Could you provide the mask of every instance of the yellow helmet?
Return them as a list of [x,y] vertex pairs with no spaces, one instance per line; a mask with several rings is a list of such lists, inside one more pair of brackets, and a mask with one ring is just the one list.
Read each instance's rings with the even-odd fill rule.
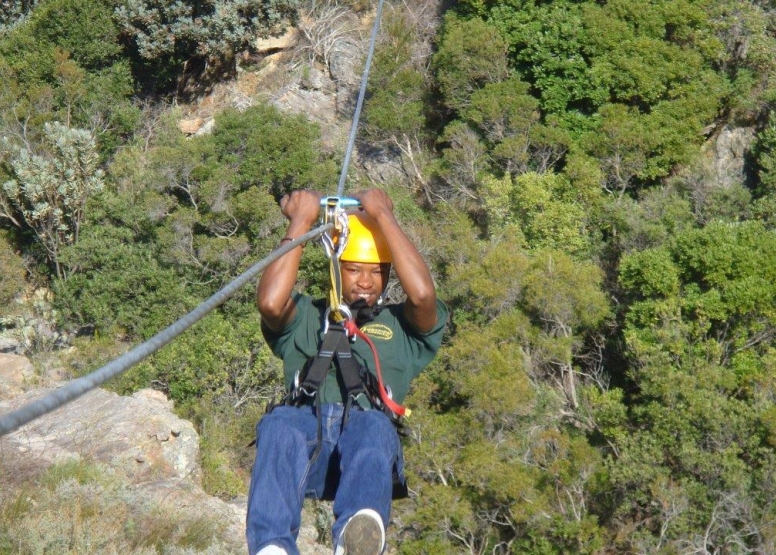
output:
[[355,212],[348,215],[349,236],[346,246],[340,257],[342,261],[369,263],[392,263],[391,253],[385,238],[374,220],[363,212]]

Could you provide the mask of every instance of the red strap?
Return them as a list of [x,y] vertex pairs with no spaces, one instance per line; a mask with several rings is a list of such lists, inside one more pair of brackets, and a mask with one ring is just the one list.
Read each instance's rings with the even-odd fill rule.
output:
[[399,416],[409,416],[410,411],[405,407],[393,401],[389,396],[383,382],[379,357],[375,346],[371,339],[359,329],[353,320],[347,320],[344,325],[347,332],[364,340],[370,347],[372,351],[375,363],[375,369],[378,382],[378,391],[380,398],[384,405],[390,409],[393,413]]

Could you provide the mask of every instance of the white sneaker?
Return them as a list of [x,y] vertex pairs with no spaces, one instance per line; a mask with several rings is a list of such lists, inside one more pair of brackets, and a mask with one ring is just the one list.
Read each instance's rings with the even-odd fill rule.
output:
[[352,516],[348,521],[338,539],[334,554],[339,555],[381,555],[385,546],[385,529],[381,518],[377,512],[371,509],[362,509]]
[[278,546],[274,545],[268,545],[261,549],[256,555],[288,555],[288,552],[284,549]]

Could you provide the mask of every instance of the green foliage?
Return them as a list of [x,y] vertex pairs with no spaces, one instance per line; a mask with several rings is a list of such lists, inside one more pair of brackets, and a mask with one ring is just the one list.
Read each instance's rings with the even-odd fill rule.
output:
[[504,80],[508,76],[507,59],[507,44],[494,28],[477,19],[465,20],[450,14],[446,17],[438,51],[434,57],[436,77],[445,105],[452,110],[461,110],[469,104],[471,95],[487,84]]
[[776,193],[776,122],[770,117],[768,126],[759,132],[756,143],[753,149],[758,169],[759,184],[757,192],[761,195],[771,194]]
[[186,0],[172,3],[162,0],[121,0],[115,8],[115,18],[125,37],[131,42],[138,57],[138,66],[154,73],[144,75],[144,80],[153,79],[152,88],[163,92],[173,87],[181,78],[189,62],[203,61],[203,67],[208,63],[217,67],[225,63],[227,71],[234,69],[236,51],[248,46],[257,36],[264,37],[282,32],[285,25],[296,18],[296,12],[300,4],[299,0],[269,0],[259,3],[246,0],[208,0],[202,1]]
[[552,330],[551,336],[560,335],[554,326],[561,328],[564,333],[593,328],[601,323],[608,313],[607,299],[601,290],[602,271],[595,265],[588,262],[577,262],[561,252],[542,251],[534,257],[526,275],[524,296],[527,309],[539,315],[539,319],[547,329]]
[[[628,256],[622,262],[621,282],[632,299],[626,315],[625,336],[632,361],[632,378],[638,386],[638,403],[633,404],[633,432],[616,440],[619,456],[612,464],[609,475],[620,498],[618,509],[623,518],[642,518],[647,513],[654,522],[649,534],[630,539],[655,547],[661,527],[660,541],[669,545],[701,541],[696,531],[706,527],[705,546],[722,545],[730,535],[740,537],[728,527],[764,526],[757,504],[746,500],[772,495],[772,486],[764,480],[759,468],[772,468],[772,453],[759,426],[770,418],[770,403],[762,395],[773,388],[772,348],[769,341],[776,329],[774,274],[776,255],[773,233],[757,222],[738,224],[719,223],[686,231],[664,246]],[[742,538],[738,540],[755,549],[772,541],[768,537]]]
[[[217,496],[228,501],[245,494],[245,486],[249,479],[256,448],[249,446],[255,438],[255,426],[264,413],[265,403],[255,399],[238,406],[233,403],[215,403],[212,397],[206,396],[192,410],[200,436],[200,448],[203,479],[202,483],[203,489],[211,495]],[[278,389],[282,389],[282,385],[278,382]]]
[[[11,234],[1,229],[0,230],[0,266],[3,270],[0,274],[0,306],[6,307],[10,306],[15,297],[24,290],[26,270],[25,269],[23,259],[15,250],[11,241]],[[2,310],[7,316],[8,311]]]
[[66,273],[60,262],[62,248],[78,243],[81,226],[86,216],[86,204],[89,198],[104,188],[104,173],[98,166],[95,140],[87,130],[71,129],[57,122],[44,125],[45,150],[39,153],[15,145],[6,140],[2,146],[2,151],[11,179],[3,183],[3,190],[0,194],[5,196],[9,201],[1,201],[0,205],[11,205],[21,217],[17,220],[14,214],[5,214],[21,227],[21,221],[34,232],[38,240],[45,248],[48,258],[58,277],[64,277]]
[[159,143],[147,153],[140,155],[146,160],[144,172],[137,173],[130,162],[117,178],[128,181],[130,189],[143,191],[141,196],[147,199],[149,213],[163,213],[164,217],[156,231],[165,262],[184,271],[191,282],[222,283],[244,268],[246,255],[258,247],[262,252],[274,246],[277,232],[286,223],[275,203],[285,193],[297,188],[329,189],[336,180],[336,169],[333,161],[319,150],[319,129],[301,117],[282,115],[276,108],[261,104],[241,112],[229,110],[216,116],[216,128],[213,134],[189,140],[173,135],[160,137]]
[[[549,171],[562,159],[569,144],[569,136],[554,123],[542,124],[538,103],[529,93],[529,86],[515,76],[499,82],[489,83],[471,94],[468,105],[459,110],[460,119],[451,122],[446,128],[440,140],[444,146],[440,174],[454,190],[459,191],[469,198],[484,194],[481,190],[488,185],[481,182],[484,172],[489,169],[495,173],[512,175],[533,171],[544,173]],[[491,208],[485,199],[485,208]],[[446,197],[455,197],[447,192]]]
[[376,51],[369,78],[370,92],[365,108],[364,119],[366,135],[374,140],[382,140],[397,141],[405,136],[413,138],[425,132],[425,121],[424,114],[428,100],[428,83],[412,52],[413,44],[419,39],[407,14],[402,12],[393,12],[386,15],[382,23],[384,41]]
[[[574,156],[590,156],[599,160],[606,190],[621,193],[669,174],[674,165],[690,161],[699,146],[702,128],[710,123],[732,96],[732,87],[755,87],[749,78],[718,71],[715,65],[725,49],[714,33],[723,31],[717,28],[714,10],[680,0],[669,0],[641,3],[624,0],[616,2],[468,2],[461,7],[463,12],[478,15],[465,24],[487,27],[507,44],[510,65],[536,98],[542,121],[554,121],[552,134],[540,141],[542,152],[551,153],[550,159],[563,164],[567,149]],[[453,85],[462,97],[455,100],[455,109],[470,104],[474,88],[457,84]],[[444,46],[447,34],[455,36],[453,29],[444,28],[441,42]],[[765,33],[753,23],[756,17],[752,14],[748,20],[764,38]],[[498,71],[489,72],[493,81],[503,80]],[[440,88],[444,94],[446,83],[439,74]],[[507,157],[508,161],[520,163],[520,157]],[[468,33],[478,37],[483,31]]]
[[[36,142],[42,133],[43,123],[58,120],[69,126],[91,129],[100,143],[102,154],[106,154],[132,131],[138,117],[138,111],[128,99],[134,90],[129,61],[121,58],[118,30],[113,21],[111,0],[95,2],[87,0],[54,0],[41,4],[22,22],[0,39],[0,67],[9,89],[7,98],[0,97],[0,119],[5,135],[25,135],[27,142]],[[20,122],[25,122],[24,129],[20,128]]]
[[[597,401],[591,396],[582,398],[575,393],[582,373],[573,371],[575,364],[584,367],[584,337],[598,327],[609,313],[598,269],[591,264],[579,263],[562,253],[545,251],[529,252],[511,240],[511,229],[487,242],[471,237],[471,230],[457,228],[465,223],[451,216],[437,222],[438,234],[445,236],[457,247],[447,260],[458,257],[458,263],[446,269],[444,298],[469,318],[458,319],[455,334],[425,377],[417,385],[412,399],[413,419],[418,444],[409,446],[406,454],[419,489],[418,506],[409,521],[426,532],[405,543],[407,553],[495,549],[497,545],[520,545],[520,553],[592,553],[603,544],[602,533],[594,517],[584,510],[572,511],[588,504],[597,491],[594,477],[601,467],[601,457],[585,438],[555,418],[562,405],[582,413],[594,409],[579,404]],[[558,517],[549,520],[542,517],[548,513]]]
[[258,315],[253,319],[246,318],[232,319],[218,313],[211,313],[165,348],[121,378],[115,386],[122,392],[133,391],[144,384],[152,383],[167,394],[184,411],[189,410],[202,397],[237,407],[252,399],[268,400],[274,397],[281,373],[279,365],[261,338]]
[[587,221],[586,212],[583,204],[578,201],[576,192],[564,177],[553,173],[542,175],[527,173],[515,179],[509,195],[509,205],[510,213],[506,220],[519,226],[530,248],[535,250],[546,249],[554,249],[578,256],[585,254],[590,249],[586,233]]
[[510,53],[514,58],[513,64],[539,92],[543,109],[551,113],[561,114],[568,108],[590,112],[592,107],[606,100],[606,90],[592,77],[586,56],[585,42],[587,31],[583,16],[584,5],[573,2],[563,1],[549,4],[532,5],[526,1],[512,7],[506,3],[493,7],[494,13],[489,18],[493,25],[499,28],[508,42]]
[[68,327],[94,328],[100,333],[115,333],[133,338],[149,338],[186,313],[191,301],[182,283],[174,270],[161,266],[147,245],[133,242],[131,233],[125,229],[103,225],[85,227],[80,243],[64,250],[61,263],[70,269],[67,278],[55,282],[56,303]]
[[[554,421],[552,415],[558,408],[559,399],[549,388],[536,384],[530,344],[535,333],[526,317],[517,311],[505,311],[488,326],[461,325],[430,377],[420,383],[417,395],[426,396],[435,410],[415,409],[412,422],[418,444],[410,444],[406,450],[411,472],[416,473],[412,484],[419,489],[418,507],[410,519],[411,524],[429,532],[412,540],[406,553],[456,551],[474,546],[493,548],[502,543],[520,545],[520,553],[594,553],[602,543],[600,530],[592,517],[580,510],[591,491],[592,478],[600,464],[600,458],[584,438]],[[548,514],[558,515],[552,521],[544,518]]]
[[692,202],[679,190],[670,186],[652,188],[643,192],[638,201],[625,197],[614,203],[607,204],[602,210],[602,218],[611,229],[614,237],[610,242],[623,251],[642,250],[649,247],[656,247],[665,243],[672,237],[697,225],[697,216],[693,212]]
[[361,136],[367,141],[387,151],[401,156],[401,166],[410,189],[414,191],[422,191],[430,204],[432,196],[430,176],[434,167],[433,154],[430,149],[434,136],[429,131],[429,118],[433,118],[431,84],[431,79],[426,58],[422,53],[432,39],[428,28],[423,26],[423,16],[417,17],[407,10],[392,10],[383,15],[381,41],[377,46],[369,79],[369,93],[366,100]]
[[629,290],[638,291],[640,295],[647,298],[662,297],[669,297],[677,294],[679,290],[679,270],[673,262],[670,252],[666,249],[652,249],[625,256],[622,260],[619,271],[620,280],[624,287]]
[[118,32],[111,13],[112,2],[107,0],[100,1],[88,0],[56,0],[43,3],[30,20],[30,30],[41,45],[56,45],[61,49],[68,52],[79,65],[88,71],[97,71],[109,67],[116,59],[121,49],[117,39]]
[[282,23],[295,13],[295,9],[299,4],[298,0],[272,0],[258,4],[240,0],[168,3],[155,0],[125,0],[116,9],[116,17],[126,32],[136,41],[139,54],[145,58],[153,58],[180,52],[207,57],[219,57],[247,44],[255,35],[266,36],[272,31],[277,31]]
[[110,1],[68,0],[52,0],[39,5],[26,20],[0,41],[0,53],[14,71],[21,82],[31,86],[45,80],[53,85],[54,49],[67,52],[80,67],[93,73],[108,68],[116,61],[121,50],[118,40],[118,31],[112,19],[112,6]]
[[279,196],[295,188],[306,187],[326,190],[330,187],[337,168],[320,150],[320,129],[302,116],[285,115],[268,104],[259,104],[242,112],[227,110],[216,119],[216,130],[213,135],[202,139],[206,146],[212,146],[213,161],[217,161],[236,172],[237,184],[243,187],[255,184],[267,189],[274,195]]

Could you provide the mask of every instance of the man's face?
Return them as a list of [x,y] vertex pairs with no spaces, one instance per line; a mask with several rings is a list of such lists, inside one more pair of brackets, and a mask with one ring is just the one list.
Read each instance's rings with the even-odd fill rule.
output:
[[374,306],[387,285],[390,266],[389,264],[367,263],[342,261],[340,265],[342,280],[342,290],[343,300],[349,305],[360,299],[364,300],[369,306]]

